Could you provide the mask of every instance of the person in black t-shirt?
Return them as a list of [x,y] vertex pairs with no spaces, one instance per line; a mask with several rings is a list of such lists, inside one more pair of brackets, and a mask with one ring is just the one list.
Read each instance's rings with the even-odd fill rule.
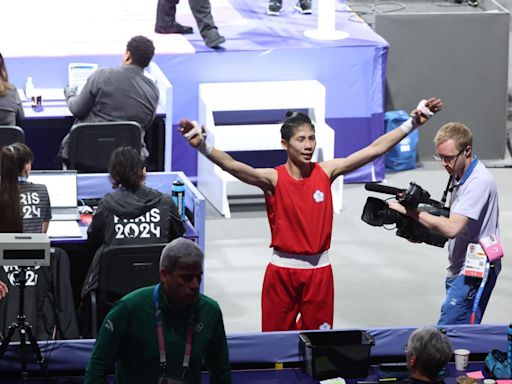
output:
[[33,159],[33,154],[29,147],[21,143],[15,143],[1,148],[0,195],[0,212],[2,212],[0,219],[0,232],[9,233],[16,233],[20,232],[29,233],[46,233],[51,219],[51,212],[49,196],[46,186],[42,184],[34,184],[26,181],[31,171]]
[[[26,182],[32,168],[33,154],[29,147],[21,143],[16,143],[0,148],[0,232],[9,233],[46,233],[51,217],[50,202],[46,185]],[[67,254],[63,250],[52,249],[50,266],[37,266],[27,271],[27,277],[24,300],[27,320],[33,327],[32,331],[35,337],[40,340],[45,340],[49,338],[77,338],[78,334],[76,323],[74,302],[70,294],[71,286],[69,278],[69,262]],[[15,283],[15,276],[20,267],[13,265],[4,265],[0,269],[0,299],[4,299],[0,306],[0,332],[5,332],[7,328],[16,318],[18,314],[18,288]],[[12,290],[6,298],[8,286]]]

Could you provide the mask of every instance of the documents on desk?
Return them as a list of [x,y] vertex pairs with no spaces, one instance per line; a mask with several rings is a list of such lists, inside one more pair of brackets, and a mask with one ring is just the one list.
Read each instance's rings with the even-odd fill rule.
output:
[[17,88],[18,95],[21,101],[25,101],[27,100],[26,95],[24,90],[20,88]]
[[335,377],[337,378],[328,379],[320,381],[321,384],[346,384],[346,380],[340,377]]
[[80,93],[88,78],[91,74],[97,70],[98,66],[97,64],[89,63],[69,63],[68,68],[68,85],[71,87],[77,87],[77,93]]

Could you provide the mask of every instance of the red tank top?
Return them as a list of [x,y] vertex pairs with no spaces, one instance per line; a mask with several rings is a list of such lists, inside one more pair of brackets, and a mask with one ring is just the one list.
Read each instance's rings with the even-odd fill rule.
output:
[[318,163],[312,163],[313,169],[310,176],[303,180],[294,180],[283,165],[276,167],[278,178],[274,194],[265,196],[267,212],[272,238],[270,246],[279,251],[297,254],[316,254],[329,250],[332,232],[333,212],[330,179]]

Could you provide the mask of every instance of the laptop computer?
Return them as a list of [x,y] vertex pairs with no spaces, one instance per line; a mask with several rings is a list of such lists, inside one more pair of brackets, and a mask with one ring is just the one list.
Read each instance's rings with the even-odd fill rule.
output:
[[47,170],[43,171],[32,171],[28,179],[29,182],[46,185],[49,195],[52,215],[52,219],[48,231],[48,236],[53,237],[81,237],[81,233],[77,221],[79,217],[77,202],[77,172],[73,170]]

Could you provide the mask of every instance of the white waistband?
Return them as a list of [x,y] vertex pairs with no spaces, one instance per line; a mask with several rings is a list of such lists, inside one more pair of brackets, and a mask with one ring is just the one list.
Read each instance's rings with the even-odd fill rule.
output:
[[330,265],[329,255],[327,251],[318,254],[312,255],[295,254],[278,251],[274,249],[272,257],[270,263],[276,266],[288,268],[305,269],[321,268]]

